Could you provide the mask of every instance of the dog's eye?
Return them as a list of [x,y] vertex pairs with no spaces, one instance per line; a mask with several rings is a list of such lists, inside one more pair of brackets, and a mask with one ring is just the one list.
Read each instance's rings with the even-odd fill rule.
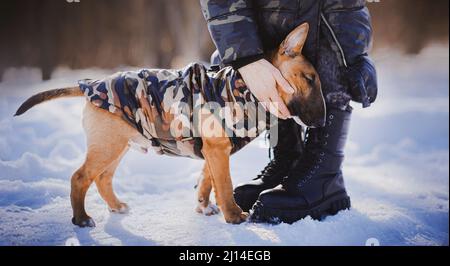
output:
[[314,74],[310,75],[312,74],[305,74],[304,76],[308,83],[310,84],[314,84],[315,80],[315,76]]

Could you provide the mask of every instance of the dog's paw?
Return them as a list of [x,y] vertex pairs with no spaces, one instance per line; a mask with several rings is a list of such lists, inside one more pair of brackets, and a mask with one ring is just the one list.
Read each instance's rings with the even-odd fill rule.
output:
[[242,213],[233,214],[225,216],[225,219],[227,223],[235,224],[239,224],[244,222],[247,221],[248,217],[249,217],[249,213],[245,212],[240,212]]
[[202,206],[201,202],[196,208],[196,211],[201,214],[208,216],[214,215],[219,213],[220,211],[218,207],[214,204],[210,203],[208,203],[208,206]]
[[129,207],[126,203],[121,203],[115,208],[109,208],[111,212],[116,213],[122,214],[126,214],[128,213],[130,208]]
[[78,218],[78,219],[74,217],[72,219],[72,223],[80,227],[95,227],[95,223],[93,219],[91,217],[87,216],[88,217]]

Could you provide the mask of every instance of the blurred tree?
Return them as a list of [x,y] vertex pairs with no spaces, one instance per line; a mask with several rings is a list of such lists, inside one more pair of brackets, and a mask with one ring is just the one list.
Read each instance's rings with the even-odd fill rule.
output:
[[0,75],[6,67],[35,66],[41,68],[44,79],[48,79],[55,67],[63,65],[73,68],[85,68],[89,67],[114,68],[124,65],[133,66],[161,67],[166,68],[180,66],[194,60],[207,60],[214,49],[212,44],[197,0],[82,0],[78,3],[64,0],[20,0],[16,1],[0,1]]
[[[70,3],[70,0],[4,0],[0,2],[0,79],[4,70],[9,67],[31,66],[42,68],[43,79],[48,79],[55,68],[59,66],[67,66],[71,68],[86,68],[90,67],[113,68],[124,66],[160,67],[162,68],[181,67],[192,61],[207,61],[214,48],[199,6],[199,0],[82,0]],[[382,0],[381,2],[368,4],[373,16],[375,35],[375,48],[386,46],[394,46],[416,54],[431,41],[438,40],[448,41],[448,0]]]
[[369,3],[373,20],[374,33],[375,37],[374,48],[390,47],[402,49],[407,53],[415,54],[418,53],[431,42],[448,42],[449,22],[449,0],[382,0],[378,2]]

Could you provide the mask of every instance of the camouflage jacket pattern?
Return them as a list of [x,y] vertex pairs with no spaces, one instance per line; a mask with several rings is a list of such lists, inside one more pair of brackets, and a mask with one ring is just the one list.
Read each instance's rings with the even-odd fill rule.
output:
[[[188,157],[200,159],[204,157],[201,152],[202,143],[198,125],[193,119],[193,113],[199,107],[214,108],[209,104],[213,103],[222,109],[228,104],[233,105],[229,112],[214,113],[214,117],[224,128],[233,145],[233,154],[259,135],[265,129],[255,122],[249,124],[248,120],[257,119],[257,113],[250,113],[244,108],[245,104],[256,107],[258,102],[248,89],[238,73],[231,68],[224,68],[217,72],[207,69],[202,64],[194,63],[181,70],[151,69],[145,69],[138,71],[119,72],[102,80],[83,80],[79,81],[80,88],[89,101],[96,106],[119,115],[142,134],[147,139],[151,141],[151,146],[160,154]],[[174,120],[187,122],[175,124],[184,134],[174,134],[171,128],[171,124]],[[231,113],[232,119],[225,119]],[[187,107],[184,113],[179,110]]]
[[[340,87],[345,87],[349,90],[353,100],[360,102],[366,107],[375,100],[377,88],[375,67],[367,55],[371,46],[372,34],[370,16],[365,0],[200,0],[203,13],[208,25],[211,36],[217,48],[220,62],[224,65],[241,65],[235,62],[244,61],[253,58],[277,47],[293,29],[304,22],[309,22],[310,30],[303,53],[317,68],[324,86],[325,93]],[[331,61],[323,57],[329,57],[330,55],[337,59]],[[337,76],[345,76],[345,80],[333,78]]]

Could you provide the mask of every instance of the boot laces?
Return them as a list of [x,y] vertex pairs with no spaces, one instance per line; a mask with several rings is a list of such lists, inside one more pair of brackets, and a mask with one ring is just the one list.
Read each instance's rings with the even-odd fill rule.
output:
[[305,149],[304,153],[300,159],[290,171],[288,176],[284,179],[282,185],[288,188],[291,187],[301,187],[314,177],[324,159],[325,153],[324,149],[328,144],[327,140],[329,136],[327,132],[323,129],[313,129],[309,128],[306,132],[305,139]]
[[271,176],[275,171],[278,167],[277,167],[278,165],[277,160],[273,159],[268,163],[268,164],[257,176],[254,180],[261,179]]
[[[299,156],[298,151],[293,151],[292,147],[292,143],[287,144],[285,143],[279,143],[279,146],[273,148],[269,148],[269,158],[270,162],[266,166],[257,176],[254,180],[263,179],[261,180],[271,182],[274,178],[279,179],[280,175],[275,173],[283,172],[287,175],[292,165],[291,161]],[[283,132],[286,134],[302,134],[302,132],[294,132],[284,123],[282,127],[280,124],[280,133]],[[266,141],[271,137],[267,133],[265,137]],[[271,151],[273,151],[273,160],[272,155]],[[298,143],[295,144],[298,145]]]
[[[290,159],[289,161],[290,156],[289,152],[285,151],[281,151],[277,149],[273,149],[274,158],[270,160],[270,161],[262,171],[257,176],[254,180],[261,179],[265,181],[270,181],[271,177],[278,176],[280,175],[274,175],[278,172],[282,171],[286,172]],[[270,155],[270,151],[269,149],[269,153]]]

